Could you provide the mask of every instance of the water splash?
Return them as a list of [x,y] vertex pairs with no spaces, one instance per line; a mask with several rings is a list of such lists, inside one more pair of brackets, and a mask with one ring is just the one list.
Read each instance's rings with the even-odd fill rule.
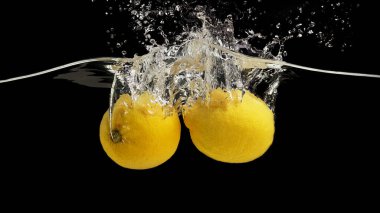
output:
[[[261,9],[263,2],[259,1],[254,5],[249,5],[248,1],[244,1],[241,7],[231,3],[218,4],[222,1],[209,1],[207,6],[195,1],[191,3],[175,1],[106,1],[107,11],[105,15],[112,21],[126,15],[128,26],[123,25],[119,22],[112,22],[106,31],[109,36],[108,44],[117,56],[135,56],[128,58],[107,58],[91,59],[75,62],[37,73],[13,78],[0,81],[2,83],[18,80],[61,70],[64,68],[101,62],[107,72],[113,75],[110,100],[110,116],[112,116],[113,105],[120,95],[128,92],[134,100],[145,91],[150,91],[162,105],[173,106],[180,114],[183,105],[190,105],[200,98],[207,101],[209,92],[214,89],[221,88],[227,91],[234,89],[252,92],[263,99],[274,112],[277,92],[283,73],[290,68],[333,74],[380,78],[379,75],[322,70],[289,63],[282,61],[287,55],[285,44],[288,40],[309,37],[316,39],[319,43],[327,47],[334,47],[334,38],[338,36],[341,31],[331,31],[331,26],[322,22],[331,23],[328,16],[325,20],[317,17],[326,15],[327,11],[334,10],[334,19],[341,30],[349,29],[350,23],[349,16],[336,17],[344,3],[334,4],[324,0],[317,11],[314,3],[306,3],[285,13],[286,17],[278,21],[274,15],[274,22],[270,24],[260,21],[264,17],[273,15],[270,10]],[[74,68],[71,73],[60,74],[57,78],[62,78],[89,86],[100,85],[95,81],[89,82],[90,77],[95,79],[100,76],[86,75],[85,82],[79,80],[79,73],[84,70],[83,66]],[[123,30],[131,29],[137,38],[127,40]],[[245,22],[256,30],[238,25]],[[138,41],[139,47],[131,43]],[[342,45],[343,50],[350,45]],[[139,51],[145,54],[136,55]],[[107,85],[103,82],[102,87]]]
[[[110,48],[112,53],[118,56],[132,56],[136,53],[144,54],[148,52],[152,46],[174,44],[181,43],[191,29],[202,27],[201,17],[206,13],[210,23],[216,20],[225,20],[227,16],[229,21],[233,22],[233,33],[235,38],[246,38],[250,36],[248,43],[253,48],[260,51],[276,38],[283,43],[290,39],[305,39],[312,40],[319,45],[329,48],[335,47],[343,51],[351,47],[352,29],[352,14],[359,5],[354,2],[323,0],[299,2],[292,2],[286,1],[282,2],[262,1],[246,1],[206,0],[195,0],[191,1],[167,0],[156,1],[148,0],[135,1],[129,0],[115,0],[111,1],[98,1],[94,3],[99,7],[103,7],[106,14],[106,32],[109,37],[107,44]],[[282,56],[286,56],[287,52],[282,52]]]

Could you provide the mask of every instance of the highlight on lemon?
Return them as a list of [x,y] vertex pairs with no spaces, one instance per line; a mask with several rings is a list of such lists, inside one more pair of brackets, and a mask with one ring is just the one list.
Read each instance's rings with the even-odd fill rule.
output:
[[226,92],[219,88],[211,91],[207,100],[198,99],[195,103],[190,106],[184,106],[183,111],[183,116],[185,124],[189,130],[192,141],[198,150],[209,157],[218,161],[229,163],[245,163],[256,159],[263,155],[268,149],[272,143],[275,129],[274,124],[274,115],[264,101],[247,91],[243,96],[241,90],[233,90]]
[[177,112],[167,114],[167,110],[173,110],[168,106],[164,106],[154,101],[154,96],[148,92],[144,92],[134,101],[129,94],[125,94],[121,95],[114,105],[111,118],[112,130],[110,129],[109,110],[104,115],[100,127],[100,138],[103,149],[110,158],[120,166],[131,169],[147,169],[159,166],[172,157],[176,150],[179,144],[181,127]]

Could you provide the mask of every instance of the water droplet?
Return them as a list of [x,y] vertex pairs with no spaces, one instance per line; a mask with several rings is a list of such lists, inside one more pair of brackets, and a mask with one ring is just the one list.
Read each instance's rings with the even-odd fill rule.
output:
[[309,30],[308,33],[309,34],[313,34],[314,33],[313,30]]
[[154,39],[150,39],[150,43],[154,45],[157,45],[156,41]]
[[299,38],[303,36],[300,32],[297,36],[298,38],[299,36]]
[[124,56],[128,53],[124,50],[120,52],[122,53],[123,57]]
[[311,28],[315,26],[315,22],[311,21],[309,24],[309,28],[310,26]]
[[117,44],[116,42],[116,48],[120,48],[121,46],[122,45],[118,42]]
[[279,29],[281,24],[282,23],[277,23],[276,28]]

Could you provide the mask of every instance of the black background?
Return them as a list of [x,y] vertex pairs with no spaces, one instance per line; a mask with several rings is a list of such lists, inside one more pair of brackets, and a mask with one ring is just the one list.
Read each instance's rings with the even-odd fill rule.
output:
[[[333,204],[335,197],[356,200],[377,187],[376,174],[379,167],[377,145],[379,141],[378,129],[380,116],[378,98],[380,80],[367,78],[339,76],[295,71],[295,75],[281,84],[276,109],[276,131],[274,143],[268,152],[258,160],[244,164],[226,164],[217,162],[201,154],[191,143],[188,131],[183,125],[179,149],[169,161],[154,169],[139,171],[124,169],[112,162],[103,151],[98,136],[99,123],[108,106],[109,89],[89,88],[63,81],[42,77],[0,85],[1,138],[0,163],[3,186],[11,185],[15,194],[31,193],[42,190],[48,195],[69,191],[73,194],[104,189],[112,190],[103,196],[112,196],[113,192],[126,191],[123,197],[140,192],[148,196],[152,193],[146,190],[154,186],[160,186],[166,189],[175,188],[176,193],[194,191],[201,196],[219,190],[223,196],[234,196],[224,190],[234,190],[236,195],[245,193],[252,194],[268,192],[270,196],[289,197],[288,193],[297,194],[292,198],[311,202],[316,205],[331,201]],[[5,3],[1,20],[2,34],[2,59],[1,78],[34,72],[81,59],[111,55],[107,46],[103,8],[97,8],[89,1],[40,1]],[[365,60],[375,59],[375,55],[368,52],[374,48],[370,31],[366,24],[374,21],[367,9],[371,6],[363,4],[353,15],[353,48],[343,53],[338,50],[320,47],[302,40],[290,43],[287,47],[289,55],[286,61],[316,67],[380,74],[374,63],[365,63]],[[310,198],[318,193],[322,193],[321,201]],[[295,5],[301,1],[289,1],[288,6]]]

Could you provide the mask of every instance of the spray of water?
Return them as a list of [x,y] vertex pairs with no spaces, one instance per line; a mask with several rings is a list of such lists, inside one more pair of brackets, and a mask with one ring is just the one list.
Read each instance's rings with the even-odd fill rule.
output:
[[[102,62],[107,71],[114,76],[111,88],[110,105],[110,116],[112,116],[113,105],[121,94],[130,94],[134,100],[143,92],[148,91],[155,96],[156,102],[176,108],[177,112],[181,113],[183,105],[191,105],[196,100],[201,98],[207,101],[209,92],[214,89],[221,88],[227,91],[234,89],[251,92],[262,98],[273,111],[278,90],[281,80],[282,74],[291,67],[299,70],[341,75],[380,78],[380,75],[336,71],[319,69],[288,63],[283,60],[287,55],[285,48],[285,42],[291,39],[310,37],[317,40],[319,44],[329,47],[333,47],[335,37],[351,27],[349,16],[339,15],[344,3],[332,4],[327,1],[320,5],[321,10],[316,10],[314,5],[306,3],[292,10],[280,21],[268,25],[270,30],[260,30],[244,29],[237,27],[236,22],[248,22],[250,26],[260,29],[269,29],[260,27],[259,20],[271,12],[260,8],[260,0],[256,6],[249,6],[247,1],[242,3],[243,10],[235,5],[232,9],[239,12],[228,14],[218,13],[218,11],[232,11],[225,8],[231,8],[229,4],[217,4],[202,5],[197,2],[193,3],[166,1],[159,3],[152,1],[111,1],[114,3],[106,3],[107,9],[106,16],[119,18],[124,15],[131,20],[131,28],[139,44],[145,49],[146,53],[139,56],[128,47],[129,42],[120,29],[130,29],[129,27],[111,24],[106,31],[109,36],[108,44],[113,52],[126,56],[134,54],[134,57],[120,57],[98,58],[79,61],[64,65],[40,72],[8,79],[0,80],[0,84],[23,79],[58,71],[70,67],[97,62]],[[332,33],[331,26],[317,21],[324,20],[327,24],[331,21],[320,18],[333,9],[334,26],[340,28]],[[345,41],[339,45],[343,52],[346,47],[350,47]]]

